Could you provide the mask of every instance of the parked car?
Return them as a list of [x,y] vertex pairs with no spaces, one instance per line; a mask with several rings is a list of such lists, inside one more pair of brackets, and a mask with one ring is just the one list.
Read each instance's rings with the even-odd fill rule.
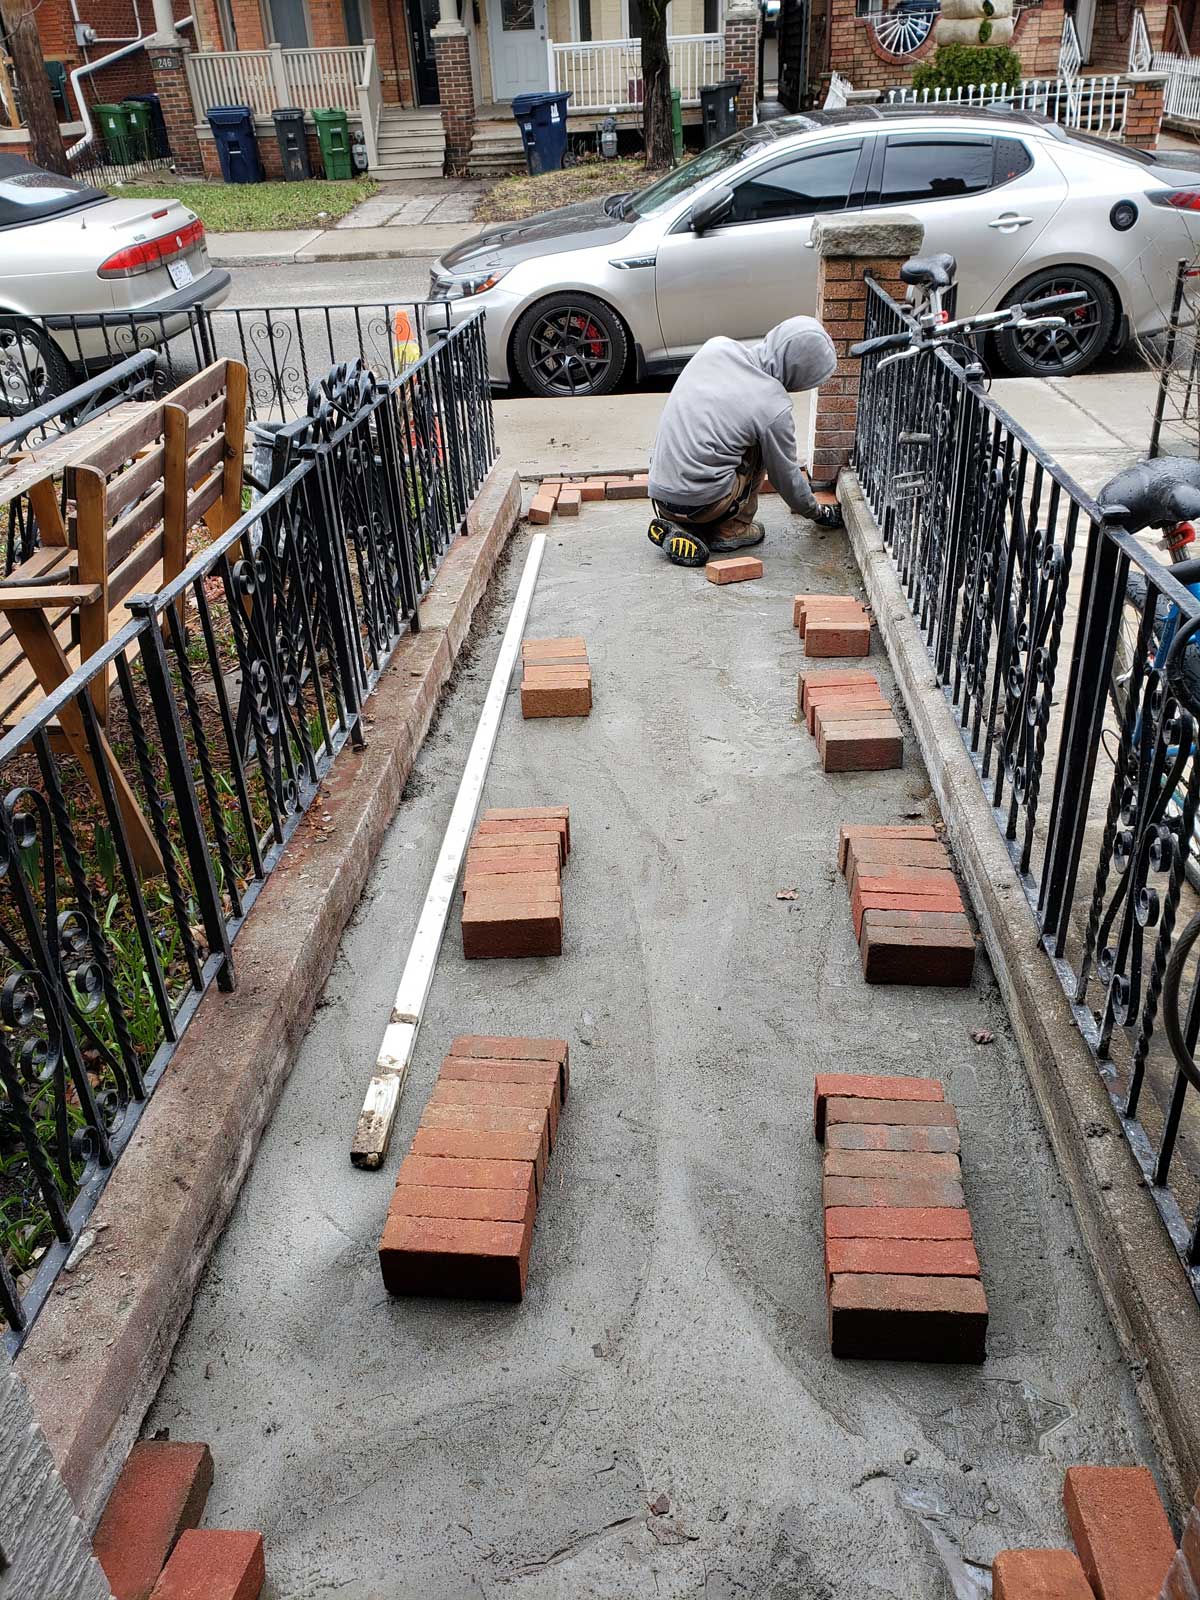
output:
[[42,170],[18,156],[0,154],[0,414],[20,414],[77,382],[79,370],[121,358],[140,345],[156,344],[185,327],[192,308],[217,306],[229,294],[230,274],[209,265],[203,224],[178,200],[118,199],[77,180]]
[[1080,373],[1131,334],[1144,338],[1165,326],[1178,261],[1200,245],[1200,172],[1171,167],[1151,154],[1071,131],[1024,110],[858,107],[782,118],[742,131],[636,193],[618,194],[486,230],[444,256],[432,272],[431,294],[449,302],[452,321],[485,307],[491,377],[501,387],[518,379],[539,396],[602,394],[614,389],[630,366],[638,375],[677,371],[704,340],[716,333],[751,341],[786,316],[815,311],[817,260],[810,236],[817,215],[904,212],[925,224],[925,252],[949,251],[959,260],[959,310],[973,312],[1062,290],[1088,293],[1063,333],[1007,332],[995,351],[1007,371],[1028,377]]

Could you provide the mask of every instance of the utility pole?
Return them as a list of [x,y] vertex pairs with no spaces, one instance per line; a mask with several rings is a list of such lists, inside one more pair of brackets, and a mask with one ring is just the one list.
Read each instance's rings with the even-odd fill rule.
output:
[[38,166],[66,175],[68,164],[50,88],[31,0],[0,0],[0,12],[15,69],[16,86],[24,119],[30,137],[32,161]]

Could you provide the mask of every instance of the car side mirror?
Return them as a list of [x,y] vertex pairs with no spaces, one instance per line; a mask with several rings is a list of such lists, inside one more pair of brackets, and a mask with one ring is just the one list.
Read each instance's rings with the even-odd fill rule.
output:
[[690,225],[693,232],[699,235],[729,219],[734,210],[734,192],[729,186],[723,186],[696,202],[690,213]]

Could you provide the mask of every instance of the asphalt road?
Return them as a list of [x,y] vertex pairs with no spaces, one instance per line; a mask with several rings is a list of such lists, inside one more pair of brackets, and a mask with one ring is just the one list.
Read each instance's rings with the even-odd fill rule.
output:
[[227,303],[228,307],[320,306],[375,301],[394,301],[426,297],[429,284],[429,272],[435,257],[382,261],[340,262],[317,262],[279,266],[232,267],[233,286]]

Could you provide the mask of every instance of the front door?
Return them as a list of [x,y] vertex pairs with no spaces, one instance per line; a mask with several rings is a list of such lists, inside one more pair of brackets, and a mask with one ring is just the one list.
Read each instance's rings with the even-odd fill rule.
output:
[[498,102],[510,101],[516,95],[547,89],[548,84],[546,47],[547,33],[547,0],[488,0],[488,36],[494,95]]
[[434,49],[431,34],[440,17],[439,0],[407,0],[410,32],[412,41],[416,100],[419,105],[435,105],[440,102]]

